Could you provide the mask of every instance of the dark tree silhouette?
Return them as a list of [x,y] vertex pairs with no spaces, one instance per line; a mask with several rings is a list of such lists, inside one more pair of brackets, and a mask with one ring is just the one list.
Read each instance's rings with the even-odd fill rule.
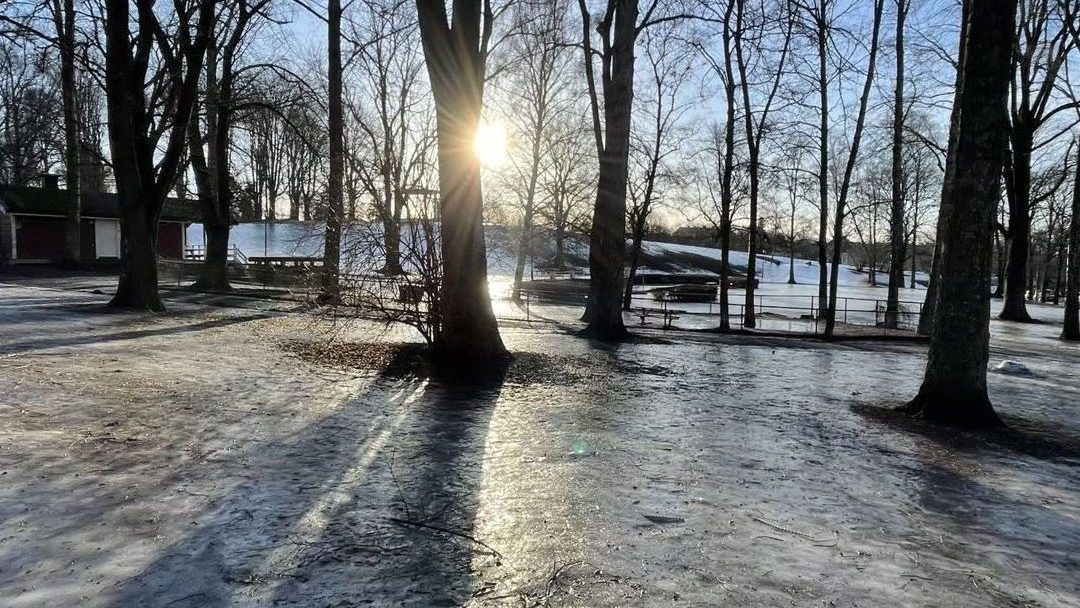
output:
[[956,94],[941,212],[949,214],[941,240],[938,290],[927,366],[920,392],[904,409],[918,416],[937,422],[967,426],[1001,425],[987,394],[987,368],[989,357],[990,278],[992,270],[992,239],[1005,153],[1006,107],[1017,0],[965,0],[960,72]]
[[[107,0],[105,7],[106,93],[111,156],[121,215],[122,259],[118,288],[110,306],[158,311],[165,310],[158,293],[156,242],[158,224],[163,204],[176,179],[187,140],[187,128],[195,102],[205,53],[215,19],[215,0],[175,1],[177,27],[169,34],[154,9],[154,0]],[[151,73],[151,58],[158,56],[156,73]],[[168,133],[167,142],[161,142],[163,133]]]
[[904,38],[906,17],[910,6],[910,0],[896,0],[895,69],[895,84],[893,105],[892,144],[892,164],[891,168],[892,194],[890,213],[890,259],[885,320],[886,327],[896,328],[899,320],[899,289],[903,285],[906,237],[905,226],[905,213],[903,157],[905,113],[904,109],[905,55]]
[[433,345],[436,356],[448,362],[500,359],[506,354],[493,313],[487,287],[487,260],[482,215],[483,204],[479,161],[472,144],[480,122],[488,51],[495,16],[488,0],[455,0],[449,22],[444,0],[417,0],[421,37],[436,109],[439,170],[441,241],[443,256],[443,274],[440,295],[442,325]]
[[230,152],[231,133],[239,107],[237,90],[237,56],[254,20],[271,0],[238,0],[227,7],[221,23],[229,25],[219,32],[221,40],[213,36],[207,50],[205,74],[205,135],[201,132],[199,119],[189,121],[189,157],[194,173],[204,231],[206,236],[206,251],[196,288],[207,290],[226,290],[230,288],[227,276],[232,203]]
[[342,8],[340,0],[329,0],[327,7],[328,55],[328,123],[329,157],[326,220],[321,292],[318,299],[322,303],[337,303],[340,298],[340,266],[342,223],[344,214],[343,205],[344,171],[344,107],[342,77],[343,71],[341,53],[341,28]]

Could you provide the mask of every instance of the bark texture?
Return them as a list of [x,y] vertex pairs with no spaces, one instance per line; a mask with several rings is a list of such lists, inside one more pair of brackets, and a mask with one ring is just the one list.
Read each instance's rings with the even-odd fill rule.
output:
[[949,214],[945,232],[941,237],[940,276],[928,362],[920,391],[906,409],[919,416],[936,422],[966,426],[1001,425],[987,395],[987,365],[989,361],[990,278],[992,270],[992,236],[1000,190],[1000,177],[1004,160],[1003,140],[1007,125],[1005,105],[1010,75],[1010,54],[1015,33],[1013,23],[1018,0],[966,0],[960,84],[955,97],[947,177],[950,182],[944,190],[943,210]]

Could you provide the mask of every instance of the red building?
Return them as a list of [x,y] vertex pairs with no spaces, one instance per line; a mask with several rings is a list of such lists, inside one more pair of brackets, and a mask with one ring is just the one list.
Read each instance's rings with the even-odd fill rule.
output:
[[[33,263],[59,263],[63,256],[66,226],[66,191],[57,187],[55,179],[46,179],[42,187],[0,185],[0,264]],[[116,262],[120,256],[120,219],[118,197],[112,193],[84,193],[82,197],[81,256],[84,262]],[[191,203],[183,204],[177,199],[167,199],[159,224],[157,248],[159,257],[171,259],[182,259],[186,243],[186,227],[199,220],[197,207]]]

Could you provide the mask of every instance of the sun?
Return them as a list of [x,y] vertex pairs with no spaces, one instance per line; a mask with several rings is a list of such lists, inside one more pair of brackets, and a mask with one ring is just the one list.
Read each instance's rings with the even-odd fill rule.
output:
[[488,168],[497,169],[503,166],[507,160],[507,133],[503,124],[499,122],[492,122],[484,121],[479,126],[473,142],[474,152],[482,165]]

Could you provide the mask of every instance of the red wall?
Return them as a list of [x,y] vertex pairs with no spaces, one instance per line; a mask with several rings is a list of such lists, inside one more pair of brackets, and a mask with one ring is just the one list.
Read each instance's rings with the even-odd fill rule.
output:
[[[46,260],[56,263],[62,262],[66,224],[66,220],[62,218],[19,216],[16,234],[17,255],[19,260]],[[175,222],[161,222],[159,226],[157,246],[159,256],[171,259],[183,259],[184,224]],[[96,257],[94,251],[95,238],[94,229],[89,219],[82,222],[82,254],[85,261],[93,261]]]
[[66,225],[64,218],[30,217],[18,217],[16,233],[16,253],[19,260],[47,260],[58,263],[62,260]]
[[171,259],[183,259],[184,224],[171,222],[161,222],[158,229],[157,252],[160,257]]

